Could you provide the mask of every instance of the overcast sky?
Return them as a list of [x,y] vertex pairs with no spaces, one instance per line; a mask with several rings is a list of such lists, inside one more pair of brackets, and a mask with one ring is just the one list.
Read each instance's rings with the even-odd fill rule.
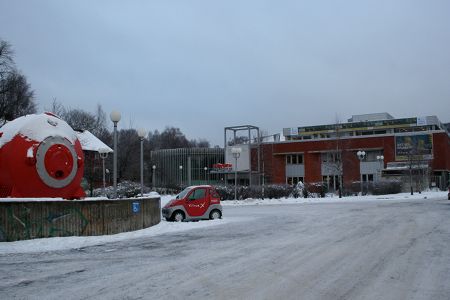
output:
[[258,126],[271,134],[281,132],[282,128],[334,123],[337,119],[343,122],[353,115],[375,112],[389,112],[395,117],[436,115],[444,122],[450,122],[450,0],[403,0],[293,1],[235,0],[220,1],[202,0],[120,1],[0,0],[0,37],[13,45],[17,67],[26,75],[35,93],[40,112],[49,108],[54,97],[65,106],[94,112],[96,104],[101,104],[107,113],[114,109],[123,113],[119,128],[141,128],[162,130],[168,125],[178,127],[190,138],[206,138],[213,144],[223,145],[223,127],[247,124]]

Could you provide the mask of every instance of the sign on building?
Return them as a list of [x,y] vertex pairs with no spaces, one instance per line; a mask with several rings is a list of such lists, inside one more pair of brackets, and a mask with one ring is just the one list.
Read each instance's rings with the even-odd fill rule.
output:
[[395,137],[395,147],[396,161],[404,161],[412,159],[433,159],[433,141],[432,134],[419,134],[417,135],[404,135]]
[[428,125],[427,122],[427,117],[417,117],[417,126],[424,126]]

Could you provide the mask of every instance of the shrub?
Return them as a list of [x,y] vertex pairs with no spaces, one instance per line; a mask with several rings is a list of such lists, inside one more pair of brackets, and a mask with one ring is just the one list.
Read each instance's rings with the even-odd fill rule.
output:
[[[237,199],[240,200],[247,199],[251,198],[256,199],[262,198],[277,199],[284,197],[291,197],[294,188],[288,185],[264,185],[264,191],[262,186],[237,186]],[[234,194],[234,186],[226,185],[228,186],[220,185],[215,187],[220,196],[222,200],[231,200],[235,199]]]
[[214,187],[220,196],[221,200],[233,200],[234,198],[234,187],[233,187],[226,185],[219,185]]
[[321,197],[321,198],[325,197],[325,195],[328,190],[327,191],[327,186],[322,182],[317,182],[315,183],[308,183],[304,184],[303,194],[304,198],[310,197],[315,198]]
[[402,189],[402,182],[398,180],[381,180],[373,183],[373,194],[376,195],[394,194],[401,193]]
[[266,185],[265,188],[264,194],[266,198],[273,199],[287,198],[292,195],[293,189],[294,189],[292,186],[288,185]]
[[[139,196],[141,192],[141,188],[140,183],[137,183],[129,181],[124,181],[117,184],[117,198],[131,198]],[[109,186],[105,188],[105,194],[103,194],[103,190],[102,188],[94,189],[93,192],[93,197],[105,196],[110,199],[114,198],[114,190],[113,186]],[[149,188],[144,186],[144,193],[148,193],[152,190]]]

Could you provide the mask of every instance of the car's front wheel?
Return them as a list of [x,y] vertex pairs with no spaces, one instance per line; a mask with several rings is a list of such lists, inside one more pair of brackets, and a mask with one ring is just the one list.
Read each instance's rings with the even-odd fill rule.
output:
[[185,218],[185,216],[183,212],[181,211],[176,211],[172,216],[172,220],[176,222],[182,222]]
[[222,216],[221,212],[218,210],[213,210],[210,214],[210,218],[211,220],[220,219]]

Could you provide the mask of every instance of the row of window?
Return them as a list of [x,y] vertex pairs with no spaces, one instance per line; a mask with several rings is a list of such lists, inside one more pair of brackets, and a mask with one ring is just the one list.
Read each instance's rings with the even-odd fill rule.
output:
[[[398,128],[380,129],[369,130],[355,131],[344,131],[340,132],[338,136],[342,138],[345,137],[359,136],[380,135],[397,133],[412,132],[429,131],[438,130],[442,130],[436,125],[427,125],[429,126],[405,127]],[[315,133],[310,135],[290,136],[287,137],[287,140],[301,140],[322,139],[328,139],[330,138],[335,139],[338,135],[335,131],[331,133]]]
[[[338,162],[341,160],[340,155],[340,153],[336,152],[328,152],[322,154],[321,161],[325,163],[333,163]],[[299,164],[303,164],[304,162],[303,158],[303,154],[289,154],[291,155],[286,155],[286,164],[288,165],[295,164],[293,165]],[[383,151],[366,151],[366,154],[363,160],[366,161],[377,161],[377,157],[383,155]]]
[[[338,188],[340,184],[340,176],[335,175],[337,176],[323,176],[323,182],[327,187],[329,189],[334,189],[334,190]],[[296,177],[287,177],[286,179],[286,183],[290,185],[295,185],[299,182],[304,182],[304,177],[300,176]],[[370,174],[368,175],[371,176],[372,180],[370,181],[373,181],[373,176],[374,175]]]
[[303,154],[289,154],[291,155],[286,155],[286,164],[303,164]]
[[287,177],[287,184],[291,185],[295,185],[299,182],[304,182],[304,178],[302,177]]
[[[334,176],[323,176],[323,183],[329,188],[336,189],[339,187],[340,183],[340,176],[336,175]],[[287,177],[286,179],[286,183],[290,185],[295,185],[299,182],[304,182],[304,177],[300,176],[296,177]],[[374,174],[363,174],[362,177],[363,182],[373,182],[374,180]]]

